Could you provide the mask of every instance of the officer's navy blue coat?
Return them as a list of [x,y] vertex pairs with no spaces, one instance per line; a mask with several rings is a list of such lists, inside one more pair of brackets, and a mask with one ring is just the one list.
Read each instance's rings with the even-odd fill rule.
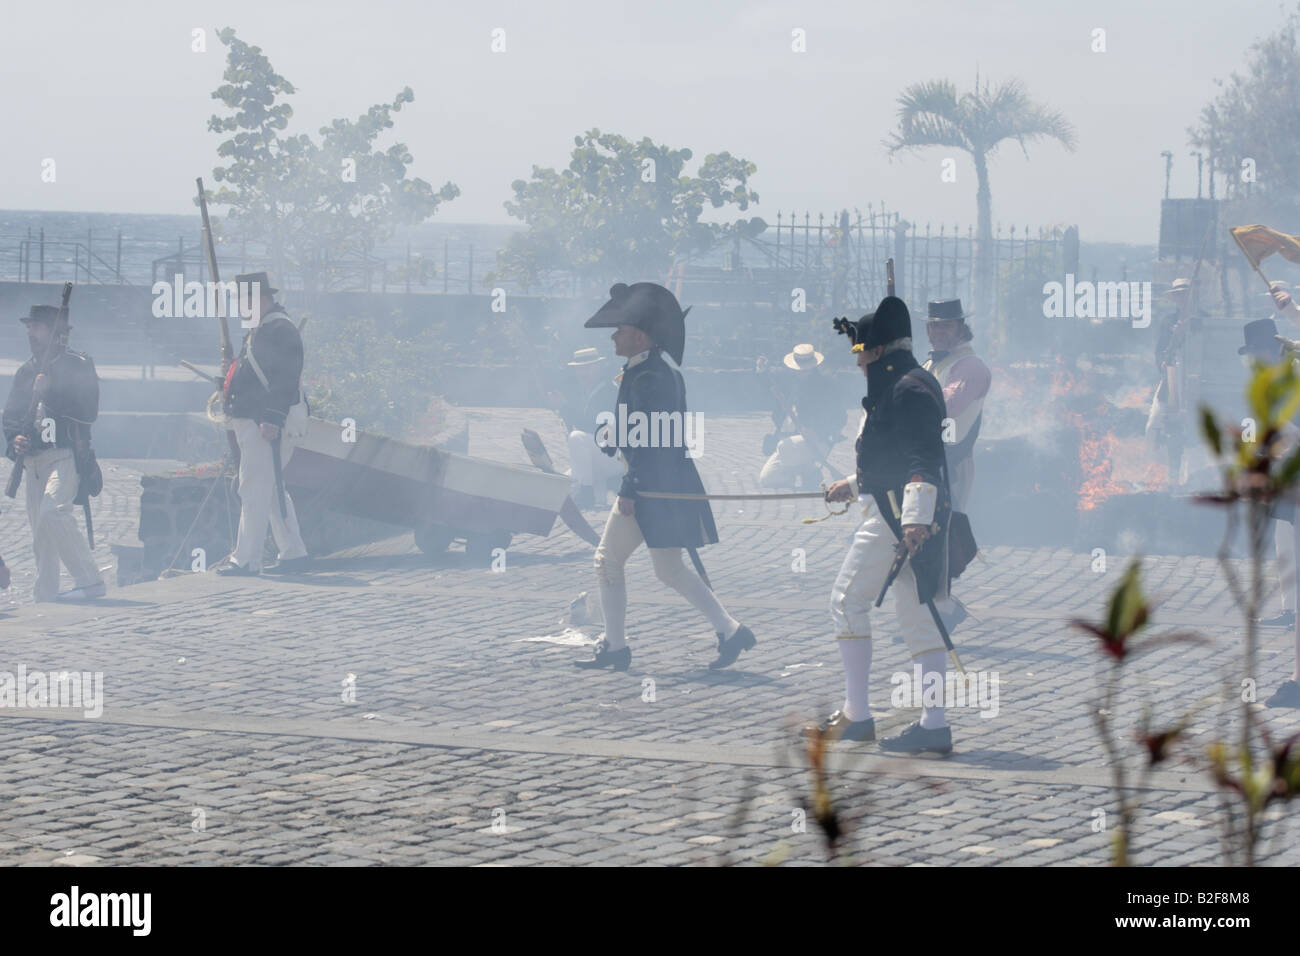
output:
[[[639,497],[637,492],[650,491],[703,494],[704,488],[693,460],[687,456],[683,441],[676,447],[646,447],[644,443],[630,444],[628,434],[618,436],[616,428],[610,431],[629,465],[618,496],[635,499],[635,515],[647,545],[652,548],[697,547],[718,542],[718,536],[708,501],[687,501]],[[663,360],[656,347],[644,361],[625,369],[618,393],[615,416],[631,418],[634,412],[643,412],[648,420],[653,412],[677,412],[682,420],[681,435],[685,432],[686,399],[682,374]]]

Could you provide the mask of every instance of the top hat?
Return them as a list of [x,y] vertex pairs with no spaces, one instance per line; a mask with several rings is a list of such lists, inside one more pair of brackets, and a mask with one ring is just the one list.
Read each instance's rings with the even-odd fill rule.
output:
[[904,301],[895,296],[886,296],[874,312],[867,314],[855,322],[840,317],[834,320],[833,327],[842,334],[849,335],[853,352],[859,352],[887,344],[898,339],[911,337],[910,314]]
[[261,295],[270,296],[279,292],[278,289],[271,287],[271,283],[267,272],[266,271],[236,275],[234,281],[242,285],[249,285],[256,284]]
[[1243,327],[1244,345],[1238,349],[1238,355],[1264,355],[1273,356],[1278,354],[1280,346],[1277,340],[1278,330],[1276,324],[1273,319],[1266,318],[1249,322]]
[[824,355],[816,351],[813,345],[805,343],[796,345],[793,350],[784,357],[783,361],[786,366],[794,370],[801,370],[814,368],[820,365],[824,359]]
[[963,312],[960,298],[948,299],[928,302],[927,311],[927,321],[964,321],[970,317],[970,313]]
[[59,307],[44,305],[34,305],[27,316],[21,316],[19,320],[26,324],[37,322],[53,324],[58,321],[61,311]]
[[579,349],[574,352],[573,360],[566,364],[571,367],[583,367],[593,365],[604,361],[605,357],[599,353],[597,349],[588,347]]
[[644,331],[654,344],[668,353],[677,365],[681,366],[685,341],[684,318],[691,309],[682,310],[675,296],[665,286],[649,282],[641,282],[630,285],[618,282],[610,289],[610,299],[584,324],[584,328],[604,328],[631,325]]
[[1175,279],[1172,283],[1170,289],[1163,294],[1166,296],[1173,296],[1185,293],[1190,292],[1192,288],[1192,284],[1190,279],[1185,277],[1181,277]]

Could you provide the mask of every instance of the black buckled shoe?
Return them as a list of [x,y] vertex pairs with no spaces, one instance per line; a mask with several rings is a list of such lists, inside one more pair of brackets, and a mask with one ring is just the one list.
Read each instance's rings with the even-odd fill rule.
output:
[[219,575],[223,576],[246,577],[254,577],[259,575],[258,571],[239,564],[228,558],[213,569]]
[[742,624],[734,635],[724,639],[719,631],[718,657],[709,664],[709,669],[715,670],[725,668],[735,661],[742,651],[753,648],[756,644],[756,639],[751,631]]
[[893,752],[916,754],[931,752],[946,755],[952,751],[951,728],[926,729],[921,727],[918,720],[903,730],[898,736],[882,740],[880,746],[882,750]]
[[1256,623],[1262,626],[1286,628],[1294,628],[1296,624],[1296,615],[1294,610],[1285,610],[1276,617],[1266,619],[1260,618],[1256,618]]
[[1287,680],[1281,684],[1276,692],[1265,701],[1265,706],[1272,708],[1300,708],[1300,684],[1295,680]]
[[851,721],[842,711],[837,710],[818,724],[816,728],[822,735],[832,740],[841,740],[859,742],[875,741],[875,736],[874,718],[869,717],[859,721]]
[[594,655],[591,659],[575,661],[575,666],[585,669],[597,669],[611,666],[614,671],[627,671],[630,665],[631,657],[630,647],[626,646],[616,651],[611,651],[607,642],[602,639],[593,648]]

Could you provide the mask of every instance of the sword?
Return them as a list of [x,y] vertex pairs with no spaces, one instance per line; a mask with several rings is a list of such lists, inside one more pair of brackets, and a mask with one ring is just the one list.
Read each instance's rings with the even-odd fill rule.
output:
[[[959,673],[965,675],[964,667],[955,649],[948,631],[933,600],[930,599],[924,602]],[[875,603],[875,607],[880,608],[886,593],[907,562],[910,556],[905,544],[901,540],[895,550],[895,557],[885,581]]]
[[83,502],[83,512],[86,526],[86,530],[89,547],[93,552],[94,546],[94,531],[93,520],[89,500]]
[[638,491],[636,496],[649,498],[679,500],[749,500],[802,499],[814,498],[825,500],[825,491],[807,492],[772,493],[731,494],[686,493]]

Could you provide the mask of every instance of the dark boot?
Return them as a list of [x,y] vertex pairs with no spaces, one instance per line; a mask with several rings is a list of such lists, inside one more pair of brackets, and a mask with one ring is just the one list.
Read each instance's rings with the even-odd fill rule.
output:
[[1300,683],[1294,680],[1287,680],[1281,684],[1277,691],[1265,701],[1265,706],[1272,708],[1300,708]]
[[905,728],[898,736],[881,740],[880,747],[885,751],[916,754],[928,752],[948,755],[952,750],[951,728],[923,729],[917,721]]
[[608,666],[617,671],[627,671],[630,665],[631,657],[630,647],[626,646],[616,651],[611,651],[607,642],[602,639],[593,647],[593,655],[591,659],[575,661],[575,666],[585,669],[600,669]]
[[817,730],[823,735],[832,740],[842,740],[858,742],[875,741],[875,734],[874,719],[870,717],[859,721],[852,721],[841,711],[837,710],[817,725]]
[[1265,619],[1260,618],[1255,620],[1259,625],[1264,626],[1287,628],[1294,628],[1296,623],[1296,618],[1295,611],[1291,610],[1285,610],[1276,617]]
[[719,645],[717,658],[709,664],[709,669],[715,670],[725,668],[735,661],[742,651],[753,648],[756,644],[756,639],[750,630],[742,624],[737,632],[728,638],[723,638],[719,631]]

